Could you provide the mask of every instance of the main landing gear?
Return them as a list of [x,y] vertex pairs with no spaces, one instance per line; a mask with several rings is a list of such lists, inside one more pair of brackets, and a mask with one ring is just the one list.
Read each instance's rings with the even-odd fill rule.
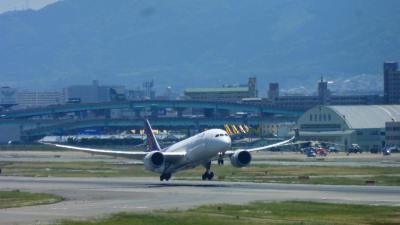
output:
[[214,173],[211,171],[210,173],[211,161],[207,163],[204,166],[206,169],[205,173],[202,176],[202,180],[207,180],[205,179],[212,180],[214,176]]
[[202,176],[202,180],[207,180],[205,179],[212,180],[214,176],[214,173],[212,172],[205,172]]
[[171,177],[171,174],[169,173],[163,173],[162,175],[161,173],[160,180],[160,181],[164,181],[164,180],[168,181]]

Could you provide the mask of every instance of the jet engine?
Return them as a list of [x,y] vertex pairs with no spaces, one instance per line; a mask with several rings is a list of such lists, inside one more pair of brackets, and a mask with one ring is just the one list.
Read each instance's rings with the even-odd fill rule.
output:
[[146,169],[155,172],[163,172],[165,164],[165,158],[162,152],[156,151],[154,151],[147,154],[144,159],[144,165]]
[[235,167],[239,168],[241,167],[245,167],[249,165],[251,161],[252,157],[250,153],[248,151],[244,150],[238,150],[234,152],[234,154],[230,156],[231,164]]

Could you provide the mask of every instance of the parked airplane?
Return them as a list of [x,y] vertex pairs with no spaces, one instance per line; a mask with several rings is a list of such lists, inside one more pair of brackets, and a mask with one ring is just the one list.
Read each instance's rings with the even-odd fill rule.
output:
[[114,151],[112,150],[86,148],[59,144],[43,143],[63,148],[70,149],[96,154],[108,155],[143,160],[146,169],[160,174],[160,181],[169,180],[172,174],[182,170],[189,169],[202,165],[204,166],[206,170],[202,177],[203,180],[210,180],[214,177],[214,173],[210,171],[211,165],[211,161],[218,158],[218,155],[222,153],[223,157],[228,157],[234,167],[244,167],[249,165],[252,159],[251,154],[253,152],[266,150],[294,142],[298,133],[290,139],[266,146],[248,149],[230,150],[231,146],[231,140],[226,131],[219,129],[210,129],[174,144],[162,150],[153,133],[149,120],[145,120],[145,133],[147,136],[147,143],[149,148],[149,152]]

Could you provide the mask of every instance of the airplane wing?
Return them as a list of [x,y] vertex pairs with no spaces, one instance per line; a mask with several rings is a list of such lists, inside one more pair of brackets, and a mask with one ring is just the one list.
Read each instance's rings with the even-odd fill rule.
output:
[[257,148],[245,149],[249,152],[263,151],[266,150],[276,147],[287,145],[290,143],[294,143],[293,142],[295,138],[293,137],[287,140],[276,143],[270,145],[258,147]]
[[[118,157],[122,157],[132,159],[143,160],[144,158],[149,152],[140,152],[122,151],[118,151],[106,149],[99,149],[89,148],[74,146],[66,145],[41,142],[42,144],[51,145],[56,147],[74,150],[80,151],[88,153]],[[165,157],[166,161],[170,162],[179,160],[183,157],[185,156],[186,152],[162,152]]]
[[[294,137],[291,138],[287,140],[276,143],[269,145],[259,147],[255,148],[247,149],[241,149],[246,151],[251,152],[263,151],[276,147],[284,146],[292,144],[292,143],[295,144],[295,142],[293,142],[297,139]],[[236,149],[235,151],[231,150],[225,152],[225,155],[229,156],[235,153]]]
[[298,144],[299,136],[300,138],[299,129],[294,129],[295,133],[295,135],[291,138],[287,140],[276,143],[270,145],[258,147],[257,148],[245,149],[241,149],[226,151],[224,154],[224,156],[228,156],[229,157],[235,153],[235,152],[244,150],[248,152],[252,152],[263,151],[276,147],[285,146],[294,144]]

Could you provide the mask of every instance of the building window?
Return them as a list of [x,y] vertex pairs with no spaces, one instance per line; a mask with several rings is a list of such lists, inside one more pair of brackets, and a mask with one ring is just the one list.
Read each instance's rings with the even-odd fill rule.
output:
[[373,136],[378,135],[379,135],[379,131],[375,130],[374,130],[370,132],[370,135],[375,135]]
[[309,119],[311,122],[312,120],[312,114],[310,114]]
[[331,114],[328,114],[328,119],[330,122],[331,118]]

